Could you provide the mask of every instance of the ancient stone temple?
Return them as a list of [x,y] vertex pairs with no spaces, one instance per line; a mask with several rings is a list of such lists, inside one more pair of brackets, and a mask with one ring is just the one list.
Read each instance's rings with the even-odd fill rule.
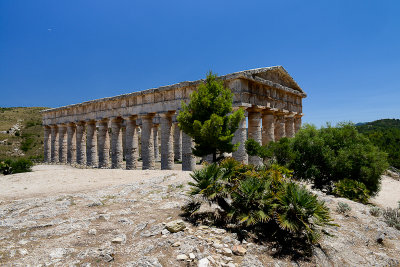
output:
[[[42,112],[44,129],[44,161],[50,163],[59,163],[78,164],[102,168],[117,168],[136,169],[141,157],[143,169],[154,169],[156,161],[161,160],[161,169],[172,169],[175,160],[182,160],[182,170],[194,170],[196,159],[192,154],[193,143],[191,138],[181,131],[177,125],[176,118],[181,106],[182,101],[188,102],[190,95],[203,80],[188,82],[182,82],[177,84],[111,97],[46,110]],[[302,109],[302,98],[307,96],[282,66],[276,66],[242,71],[219,77],[224,81],[225,86],[231,89],[234,94],[234,101],[233,105],[235,109],[241,108],[245,110],[246,118],[240,124],[233,141],[240,142],[239,148],[232,156],[243,163],[261,164],[261,159],[257,157],[248,157],[245,151],[244,142],[250,137],[263,144],[285,137],[292,137],[299,129],[301,125]],[[159,150],[159,140],[162,144]]]

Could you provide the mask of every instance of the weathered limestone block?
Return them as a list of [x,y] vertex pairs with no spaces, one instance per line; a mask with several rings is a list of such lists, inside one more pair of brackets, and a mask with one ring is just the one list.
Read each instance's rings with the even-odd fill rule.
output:
[[137,162],[139,154],[138,141],[138,128],[136,124],[136,120],[137,116],[132,116],[125,119],[126,123],[126,136],[125,147],[126,169],[129,169],[127,170],[136,169],[137,167]]
[[246,153],[245,144],[247,137],[246,118],[245,118],[240,122],[239,127],[235,133],[232,142],[235,144],[239,142],[240,144],[237,150],[238,151],[233,152],[232,154],[233,158],[242,163],[247,164],[248,162],[248,154]]
[[108,125],[109,121],[108,119],[102,119],[97,123],[98,127],[98,136],[97,140],[98,148],[99,168],[108,168],[109,166],[110,141],[109,136],[109,129]]
[[174,126],[174,160],[178,161],[182,160],[182,138],[181,131],[178,125],[178,123],[175,123]]
[[44,162],[46,163],[50,163],[51,161],[51,137],[50,139],[51,132],[51,128],[48,126],[44,126]]
[[123,160],[122,139],[122,133],[121,129],[122,123],[122,119],[118,117],[111,121],[111,130],[112,134],[111,143],[111,168],[115,169],[117,168],[121,168],[121,167]]
[[266,145],[270,142],[275,140],[274,132],[275,130],[274,120],[275,122],[273,111],[269,110],[265,110],[262,114],[262,145]]
[[153,128],[153,121],[152,121],[155,114],[154,113],[151,113],[147,114],[141,115],[142,123],[141,144],[142,159],[143,162],[142,169],[154,169],[155,165],[154,154],[153,133],[152,134]]
[[67,127],[67,163],[72,164],[76,162],[76,126],[74,123],[70,123]]
[[64,124],[60,124],[59,126],[58,124],[58,128],[59,134],[58,132],[59,138],[59,162],[62,163],[66,163],[67,161],[67,138],[66,134],[67,126]]
[[172,114],[170,113],[163,113],[165,114],[161,114],[161,169],[164,170],[172,170],[174,165],[174,156],[173,145],[172,124]]
[[76,163],[81,165],[85,165],[86,163],[86,139],[85,122],[81,121],[76,124]]
[[302,122],[302,115],[296,115],[294,119],[295,129],[295,133],[296,133],[300,130]]
[[196,160],[196,159],[192,152],[192,148],[194,147],[194,143],[191,137],[186,134],[182,131],[182,170],[185,171],[191,171],[195,170]]
[[275,141],[279,141],[282,138],[286,136],[285,130],[286,125],[285,120],[285,114],[283,113],[277,113],[275,117]]
[[86,156],[86,165],[89,166],[93,167],[97,167],[98,163],[97,152],[97,140],[96,125],[96,121],[92,120],[88,121],[87,120],[86,127]]
[[285,133],[286,137],[290,138],[294,137],[295,133],[295,129],[294,118],[293,116],[286,116],[285,127]]
[[182,219],[181,221],[180,219],[178,220],[172,221],[167,223],[165,227],[166,227],[166,229],[172,233],[176,233],[185,229],[186,227],[186,226]]
[[[260,111],[256,110],[257,111],[250,110],[248,113],[248,137],[255,140],[257,142],[261,144],[262,140],[261,127],[261,115]],[[249,164],[257,165],[261,165],[262,161],[260,157],[256,156],[249,156],[249,161],[248,159]]]
[[51,161],[52,163],[56,163],[59,162],[59,154],[58,143],[59,145],[58,136],[58,129],[57,125],[51,125]]
[[155,161],[160,161],[159,144],[158,140],[159,136],[158,137],[159,124],[154,124],[153,122],[153,137],[154,151],[154,155]]

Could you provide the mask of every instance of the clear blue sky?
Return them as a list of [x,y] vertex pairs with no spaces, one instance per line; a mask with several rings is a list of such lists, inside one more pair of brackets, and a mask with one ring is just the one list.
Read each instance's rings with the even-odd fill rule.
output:
[[231,1],[131,1],[83,1],[44,1],[40,0],[32,1],[0,0],[0,106],[41,106],[54,107],[151,88],[183,81],[203,78],[208,70],[223,74],[253,68],[277,65],[283,65],[308,95],[303,104],[305,116],[302,121],[321,125],[328,121],[334,123],[341,121],[363,122],[383,118],[400,118],[400,1],[394,1]]

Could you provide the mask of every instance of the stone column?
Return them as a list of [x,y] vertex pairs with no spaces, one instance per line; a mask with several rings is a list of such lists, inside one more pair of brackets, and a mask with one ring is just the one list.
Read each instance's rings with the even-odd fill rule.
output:
[[60,124],[59,126],[58,124],[58,128],[59,134],[58,132],[59,138],[59,162],[62,163],[66,163],[67,161],[67,138],[66,134],[67,126],[64,124]]
[[299,116],[299,114],[295,116],[294,121],[295,133],[296,133],[300,130],[302,122],[302,115],[300,114]]
[[182,170],[185,171],[191,171],[195,170],[196,160],[196,159],[192,152],[192,149],[194,145],[192,138],[183,132],[182,133]]
[[50,163],[51,161],[51,137],[50,139],[51,133],[51,129],[48,125],[44,126],[44,162],[46,163]]
[[285,119],[285,133],[286,137],[290,138],[294,137],[295,133],[294,116],[292,115],[287,115]]
[[174,165],[174,158],[172,128],[172,117],[173,113],[162,113],[164,114],[160,114],[161,118],[161,169],[164,170],[172,170]]
[[130,170],[132,169],[136,169],[137,167],[137,162],[139,154],[138,141],[138,128],[136,122],[137,116],[133,116],[125,118],[126,124],[126,132],[125,149],[126,155],[125,153],[126,163],[126,169]]
[[237,150],[238,151],[233,152],[232,155],[234,159],[245,164],[249,163],[248,162],[248,154],[246,153],[245,144],[245,143],[247,139],[246,116],[239,124],[239,128],[237,129],[231,142],[235,144],[239,142],[240,144]]
[[96,121],[92,120],[86,122],[87,127],[86,128],[86,165],[88,166],[95,167],[98,165],[97,152],[97,140],[96,125]]
[[86,164],[86,141],[85,126],[85,122],[81,121],[76,123],[76,160],[77,164],[84,165]]
[[182,138],[181,131],[178,125],[178,123],[175,123],[174,126],[174,160],[178,161],[182,160]]
[[153,122],[153,137],[154,151],[154,155],[155,161],[160,161],[159,145],[158,138],[159,138],[158,135],[159,124],[154,124]]
[[155,164],[154,155],[153,132],[152,134],[153,128],[153,118],[155,114],[153,113],[147,113],[149,114],[145,114],[141,115],[142,123],[141,141],[142,155],[142,159],[143,163],[142,168],[143,170],[148,169],[154,169]]
[[121,129],[122,125],[122,119],[118,117],[111,120],[111,126],[111,168],[115,169],[117,168],[121,168],[123,160],[122,139],[122,133]]
[[51,161],[52,163],[56,163],[59,162],[59,158],[58,139],[58,129],[57,125],[51,125]]
[[274,111],[270,110],[264,110],[262,114],[262,145],[266,145],[270,142],[275,140],[274,129],[275,131],[274,116]]
[[67,163],[72,164],[76,162],[76,127],[75,123],[69,123],[67,127]]
[[123,158],[124,160],[126,157],[126,126],[123,122],[121,129],[122,137],[122,148],[123,154],[122,152]]
[[275,141],[279,141],[281,138],[286,136],[285,131],[285,116],[284,114],[286,113],[279,112],[281,113],[277,113],[275,119]]
[[[254,139],[257,142],[261,144],[262,140],[261,129],[261,115],[260,110],[254,109],[250,109],[248,112],[248,138]],[[248,159],[249,164],[257,165],[261,165],[262,164],[262,160],[260,157],[256,156],[249,156],[249,161]]]
[[109,129],[108,124],[109,120],[107,119],[103,119],[98,121],[97,126],[98,124],[98,136],[97,140],[98,148],[99,168],[108,168],[109,166],[110,141],[109,136]]

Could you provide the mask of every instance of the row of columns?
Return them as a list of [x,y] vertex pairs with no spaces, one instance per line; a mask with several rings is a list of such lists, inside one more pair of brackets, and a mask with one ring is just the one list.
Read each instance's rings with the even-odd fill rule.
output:
[[247,108],[248,120],[248,134],[246,131],[246,121],[245,119],[240,122],[239,127],[234,136],[233,143],[241,142],[237,151],[233,152],[233,157],[237,160],[244,163],[248,163],[256,165],[262,165],[262,158],[255,156],[248,156],[245,149],[245,144],[247,137],[253,139],[259,143],[265,145],[272,141],[277,141],[284,137],[294,137],[295,133],[301,128],[301,116],[295,113],[280,111],[273,109],[252,108]]
[[[140,118],[142,122],[141,129],[141,145],[142,169],[154,169],[159,156],[158,145],[158,129],[159,125],[153,123],[155,112],[138,116],[107,118],[96,120],[81,121],[73,123],[45,126],[44,131],[44,156],[45,162],[77,164],[93,167],[106,168],[122,168],[123,158],[125,154],[126,165],[126,169],[137,169],[139,156],[139,127],[136,120]],[[169,170],[173,169],[174,164],[174,160],[182,160],[182,170],[186,170],[191,171],[195,169],[196,160],[192,153],[193,142],[191,138],[185,134],[181,134],[180,129],[175,125],[175,133],[173,136],[172,127],[173,123],[172,118],[175,112],[168,112],[160,114],[161,138],[161,169]],[[125,124],[125,130],[123,134],[122,129],[123,121]],[[111,132],[109,129],[109,120],[111,125]],[[111,167],[110,164],[110,154],[111,156]]]

